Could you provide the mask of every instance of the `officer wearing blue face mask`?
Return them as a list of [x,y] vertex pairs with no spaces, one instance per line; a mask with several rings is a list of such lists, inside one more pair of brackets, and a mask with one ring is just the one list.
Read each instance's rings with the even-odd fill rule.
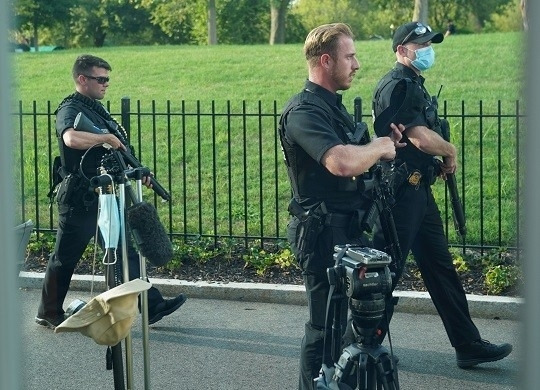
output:
[[[511,353],[513,347],[509,344],[495,345],[481,338],[479,331],[471,319],[465,293],[458,275],[454,268],[438,207],[432,194],[431,187],[436,178],[434,160],[435,155],[442,158],[439,172],[444,179],[446,174],[456,172],[457,155],[455,146],[443,139],[441,129],[444,122],[438,117],[436,104],[424,86],[424,78],[421,73],[431,68],[436,60],[432,44],[441,43],[444,38],[442,34],[419,22],[411,22],[398,27],[393,37],[392,47],[397,59],[395,67],[379,81],[374,93],[372,105],[375,132],[379,136],[387,136],[390,132],[389,123],[402,123],[405,128],[402,141],[406,146],[396,150],[396,166],[404,167],[395,186],[395,204],[392,211],[403,257],[401,264],[411,251],[421,272],[424,283],[441,318],[450,341],[456,352],[457,364],[461,369],[502,359]],[[374,247],[384,250],[387,245],[380,228],[374,233]],[[389,301],[386,314],[389,322],[393,311],[393,304]],[[394,280],[394,288],[403,271],[394,267],[393,271],[397,276]],[[382,325],[382,338],[387,329]]]

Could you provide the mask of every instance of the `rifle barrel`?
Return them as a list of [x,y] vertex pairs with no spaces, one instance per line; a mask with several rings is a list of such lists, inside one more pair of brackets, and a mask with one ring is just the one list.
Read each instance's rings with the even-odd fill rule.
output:
[[457,184],[456,179],[454,174],[447,174],[447,187],[449,191],[451,201],[454,220],[455,227],[457,232],[463,237],[466,235],[466,224],[464,212],[462,206],[457,189]]

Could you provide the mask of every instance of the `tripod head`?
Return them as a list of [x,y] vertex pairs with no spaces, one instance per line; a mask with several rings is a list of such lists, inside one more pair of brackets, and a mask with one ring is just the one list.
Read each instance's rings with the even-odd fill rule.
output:
[[353,321],[353,329],[362,340],[369,342],[374,338],[377,327],[384,314],[386,295],[392,290],[392,275],[388,266],[393,259],[384,252],[371,248],[347,245],[339,246],[334,247],[335,267],[327,269],[330,283],[335,285],[336,291],[343,293],[349,298],[349,305]]

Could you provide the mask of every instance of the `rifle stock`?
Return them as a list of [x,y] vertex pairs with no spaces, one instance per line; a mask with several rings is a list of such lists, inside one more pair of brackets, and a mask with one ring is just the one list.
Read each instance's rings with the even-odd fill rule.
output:
[[[380,220],[386,243],[385,251],[391,256],[397,269],[401,269],[402,254],[391,208],[394,202],[393,195],[394,162],[382,162],[380,161],[370,168],[368,173],[364,177],[364,184],[366,193],[371,193],[372,203],[360,222],[360,227],[362,231],[371,232],[378,218]],[[354,99],[354,119],[360,145],[365,145],[371,142],[371,138],[366,123],[362,121],[362,100],[359,96]]]

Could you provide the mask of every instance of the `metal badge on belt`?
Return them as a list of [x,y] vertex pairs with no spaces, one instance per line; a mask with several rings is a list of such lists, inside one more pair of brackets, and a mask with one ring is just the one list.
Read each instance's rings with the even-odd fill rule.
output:
[[420,171],[415,170],[409,175],[408,180],[409,184],[416,187],[417,190],[419,186],[421,181],[422,175]]

